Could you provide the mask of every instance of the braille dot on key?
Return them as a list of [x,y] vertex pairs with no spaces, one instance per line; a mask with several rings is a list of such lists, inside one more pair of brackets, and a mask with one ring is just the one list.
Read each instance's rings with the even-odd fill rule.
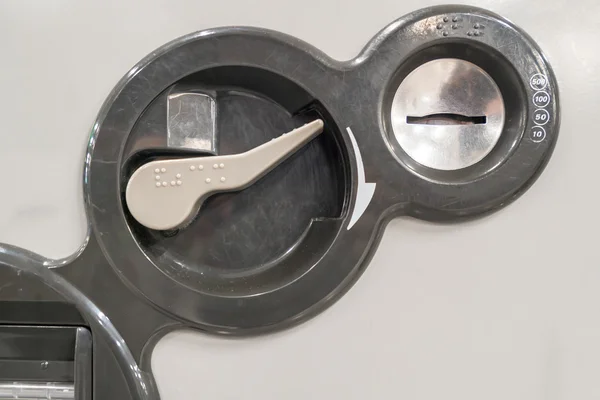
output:
[[212,182],[211,181],[211,179],[210,178],[206,178],[205,182],[208,183]]
[[176,181],[171,181],[171,186],[175,186],[176,185]]
[[156,187],[161,187],[161,183],[160,182],[156,182]]
[[162,182],[162,186],[165,187],[169,184],[165,181],[166,182]]
[[176,178],[178,179],[181,178],[181,174],[177,173],[179,174],[176,174]]
[[203,170],[204,168],[204,166],[203,165],[199,165],[198,168],[199,170]]
[[160,175],[156,175],[155,178],[156,180],[160,180]]
[[220,180],[221,182],[225,182],[226,180],[226,178],[225,177],[221,177]]
[[215,169],[217,169],[219,167],[218,164],[214,164],[213,167]]
[[179,180],[176,182],[178,186],[181,186],[182,185],[182,181],[180,180]]
[[192,171],[193,171],[197,168],[193,165],[188,168]]
[[222,163],[218,166],[222,169],[224,169],[225,168],[225,164]]
[[161,171],[163,173],[165,173],[167,171],[166,168],[162,168]]
[[157,168],[153,171],[158,174],[160,171],[160,170],[161,169]]

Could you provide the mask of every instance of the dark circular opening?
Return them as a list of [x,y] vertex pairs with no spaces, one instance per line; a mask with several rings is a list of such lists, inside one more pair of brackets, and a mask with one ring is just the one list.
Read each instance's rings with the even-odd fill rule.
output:
[[[281,263],[289,257],[297,257],[308,229],[317,229],[319,220],[338,218],[343,214],[349,189],[347,156],[340,145],[341,137],[339,129],[326,109],[301,87],[286,78],[266,70],[244,66],[228,66],[208,69],[191,75],[178,82],[190,88],[209,91],[215,95],[217,110],[218,155],[241,153],[260,145],[309,121],[320,118],[326,122],[324,132],[253,185],[241,191],[214,195],[205,201],[198,214],[188,226],[177,231],[155,231],[142,226],[127,211],[124,193],[129,176],[142,164],[156,158],[185,156],[191,153],[166,149],[167,115],[166,107],[168,90],[160,94],[145,110],[130,133],[124,151],[120,189],[126,217],[132,233],[139,246],[156,267],[176,281],[194,290],[225,296],[248,295],[272,290],[294,280],[311,267],[310,263]],[[324,245],[333,242],[337,232],[323,231]]]
[[[400,163],[414,173],[426,179],[441,183],[467,183],[480,179],[498,167],[507,159],[517,146],[522,137],[527,118],[527,100],[525,90],[516,70],[509,60],[496,50],[479,42],[462,40],[450,41],[444,40],[427,46],[418,50],[399,67],[385,92],[382,104],[383,108],[383,124],[387,142],[392,152]],[[394,95],[404,78],[417,67],[427,62],[443,58],[454,58],[468,61],[478,66],[487,72],[497,84],[503,97],[505,109],[505,124],[500,138],[490,153],[483,159],[477,163],[463,169],[447,171],[429,168],[415,161],[404,151],[395,138],[391,124],[391,109]]]

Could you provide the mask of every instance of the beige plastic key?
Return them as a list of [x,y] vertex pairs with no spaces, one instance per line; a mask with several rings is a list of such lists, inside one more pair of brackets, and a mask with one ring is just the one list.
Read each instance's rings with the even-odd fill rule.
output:
[[322,120],[318,119],[244,153],[231,155],[187,158],[153,161],[142,166],[133,173],[126,188],[126,202],[130,212],[139,223],[151,229],[162,230],[173,229],[185,224],[194,216],[204,200],[213,193],[240,190],[254,183],[285,159],[322,132],[324,124]]

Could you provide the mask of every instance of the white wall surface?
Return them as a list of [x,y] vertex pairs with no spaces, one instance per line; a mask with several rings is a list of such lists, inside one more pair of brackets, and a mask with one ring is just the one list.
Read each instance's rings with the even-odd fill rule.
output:
[[[600,398],[600,260],[597,229],[600,221],[598,168],[600,135],[593,121],[600,111],[600,3],[594,0],[474,0],[470,3],[499,13],[525,29],[541,45],[557,75],[561,92],[562,128],[553,159],[537,183],[513,205],[489,217],[462,225],[442,226],[402,218],[391,223],[369,268],[353,289],[324,314],[292,330],[258,338],[235,340],[210,337],[194,332],[174,332],[159,343],[153,355],[153,366],[163,399],[330,399],[483,400],[580,400]],[[210,27],[239,24],[266,27],[297,36],[339,59],[351,59],[376,32],[394,19],[419,8],[441,2],[425,0],[377,0],[361,1],[305,0],[301,2],[265,0],[165,1],[0,0],[0,176],[0,240],[58,259],[75,251],[84,240],[86,224],[81,193],[82,164],[88,131],[105,97],[124,73],[148,52],[183,34]]]

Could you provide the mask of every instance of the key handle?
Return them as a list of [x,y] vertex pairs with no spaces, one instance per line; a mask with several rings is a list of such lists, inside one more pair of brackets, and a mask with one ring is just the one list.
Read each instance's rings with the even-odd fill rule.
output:
[[126,200],[129,211],[138,222],[149,228],[159,230],[170,230],[186,224],[195,215],[205,199],[213,193],[241,190],[255,182],[323,131],[323,120],[318,119],[244,153],[231,155],[207,157],[192,157],[180,159],[161,160],[149,162],[136,170],[128,181],[126,192]]

